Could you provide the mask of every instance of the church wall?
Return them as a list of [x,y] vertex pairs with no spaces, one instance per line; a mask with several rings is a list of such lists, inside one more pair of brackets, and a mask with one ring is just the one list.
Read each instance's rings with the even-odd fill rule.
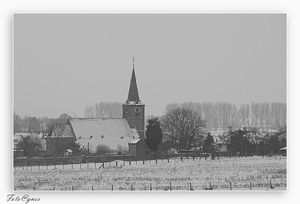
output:
[[45,138],[46,142],[46,155],[57,154],[57,156],[63,156],[65,151],[66,151],[67,147],[69,144],[74,142],[74,138],[72,137],[56,137],[51,138]]
[[[140,136],[140,139],[144,140],[145,128],[145,121],[144,117],[145,113],[145,109],[144,105],[129,105],[123,104],[123,118],[124,118],[128,121],[129,125],[131,128],[135,128],[137,129]],[[135,110],[137,108],[141,109],[140,110],[139,114],[138,112],[137,114]]]

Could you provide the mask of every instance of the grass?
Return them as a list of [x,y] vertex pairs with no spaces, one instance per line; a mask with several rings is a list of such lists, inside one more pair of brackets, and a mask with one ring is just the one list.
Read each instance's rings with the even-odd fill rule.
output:
[[193,161],[192,159],[181,161],[178,159],[169,162],[159,160],[157,165],[155,161],[146,161],[144,166],[142,161],[129,163],[128,162],[118,161],[118,167],[114,161],[109,165],[105,163],[105,168],[97,169],[102,164],[90,165],[85,167],[83,163],[81,169],[75,165],[72,169],[70,165],[51,167],[47,169],[44,167],[25,168],[19,167],[14,170],[14,187],[17,191],[22,190],[30,191],[34,189],[40,191],[60,190],[65,191],[78,190],[82,191],[99,190],[117,190],[122,191],[137,190],[141,191],[145,190],[149,191],[151,186],[152,190],[171,190],[189,190],[191,186],[195,190],[202,190],[211,186],[215,190],[229,190],[231,182],[232,190],[239,190],[250,189],[250,181],[253,190],[265,190],[270,189],[270,180],[272,186],[276,189],[286,189],[286,157],[245,157],[243,158],[221,158],[218,160],[199,160],[199,157]]

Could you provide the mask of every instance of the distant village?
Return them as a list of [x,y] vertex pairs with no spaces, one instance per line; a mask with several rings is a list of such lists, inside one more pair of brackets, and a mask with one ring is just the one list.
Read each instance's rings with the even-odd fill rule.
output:
[[[81,118],[73,117],[63,114],[63,122],[54,124],[45,131],[45,124],[40,124],[36,117],[30,119],[27,129],[14,133],[14,158],[19,158],[31,156],[36,157],[65,157],[85,155],[91,156],[92,155],[102,156],[113,155],[133,155],[139,157],[143,157],[151,152],[146,143],[146,135],[145,106],[140,100],[133,64],[133,68],[127,101],[122,106],[122,118],[97,118],[93,117]],[[210,120],[210,127],[207,128],[206,121],[202,120],[198,113],[185,108],[184,105],[193,105],[195,110],[197,104],[186,104],[181,105],[171,104],[166,108],[171,112],[176,109],[196,116],[193,118],[185,119],[184,126],[188,127],[180,130],[173,130],[182,124],[175,122],[172,128],[165,126],[162,131],[170,133],[167,137],[160,138],[155,141],[159,147],[155,153],[170,154],[186,153],[193,154],[198,154],[207,153],[211,155],[225,155],[229,156],[236,155],[258,155],[281,154],[286,155],[286,127],[270,129],[264,128],[251,128],[249,125],[249,107],[244,106],[242,121],[245,127],[235,127],[231,126],[227,127],[225,122],[220,129],[212,127],[214,117],[210,114],[206,113],[206,120]],[[285,105],[273,103],[272,106],[280,118],[273,114],[271,119],[277,124],[280,122],[285,124]],[[216,107],[221,107],[220,111],[227,110],[236,110],[229,105],[224,103],[218,103]],[[265,104],[258,106],[253,105],[254,108],[265,108]],[[268,120],[263,116],[270,125],[272,120]],[[233,118],[229,118],[233,124],[235,124]],[[259,111],[253,112],[259,116]],[[161,120],[163,126],[166,121]],[[198,127],[194,124],[199,121]],[[170,129],[170,131],[166,131],[166,127]],[[207,103],[206,106],[213,106]],[[258,123],[263,120],[257,120]],[[221,120],[225,121],[225,117]],[[224,114],[228,117],[229,114]]]

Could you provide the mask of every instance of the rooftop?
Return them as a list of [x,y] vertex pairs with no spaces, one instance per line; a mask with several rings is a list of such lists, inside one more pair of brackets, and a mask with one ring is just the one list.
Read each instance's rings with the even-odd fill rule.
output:
[[88,148],[92,151],[96,151],[97,145],[106,145],[111,149],[116,150],[121,147],[128,147],[128,143],[134,139],[138,139],[139,135],[136,129],[130,127],[126,119],[107,119],[85,118],[69,118],[68,122],[71,126],[74,132],[75,136],[77,140],[76,142],[82,146]]

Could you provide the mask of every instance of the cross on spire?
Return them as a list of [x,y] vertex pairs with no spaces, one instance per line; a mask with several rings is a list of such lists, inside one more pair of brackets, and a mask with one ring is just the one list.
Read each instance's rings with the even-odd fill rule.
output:
[[134,56],[133,54],[133,60],[132,58],[133,62],[133,69],[134,67],[134,59],[135,61]]
[[128,99],[126,100],[131,101],[140,101],[138,92],[136,79],[135,75],[134,66],[134,54],[133,56],[133,69],[131,79],[129,90],[128,97]]

